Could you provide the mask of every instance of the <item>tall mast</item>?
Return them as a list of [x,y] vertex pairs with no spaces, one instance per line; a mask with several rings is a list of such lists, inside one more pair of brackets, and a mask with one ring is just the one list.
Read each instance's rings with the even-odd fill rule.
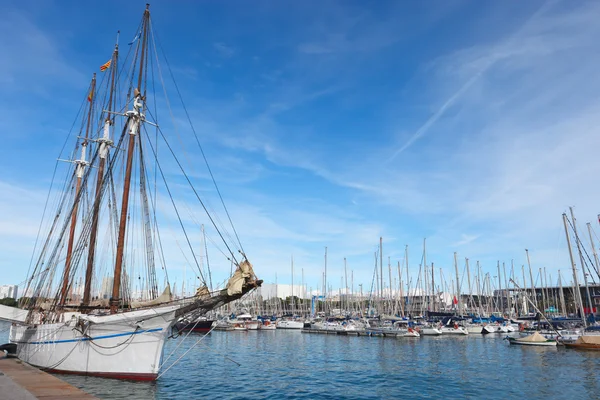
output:
[[498,311],[503,312],[504,303],[502,295],[501,286],[502,288],[501,279],[501,274],[499,260],[497,262],[498,283]]
[[[389,307],[391,311],[393,308],[393,303],[392,305],[393,300],[392,291],[392,282],[391,263],[391,258],[392,257],[388,256],[388,264],[389,284]],[[394,311],[393,313],[392,311],[392,315],[395,315]]]
[[460,287],[459,276],[457,260],[457,254],[458,253],[454,252],[454,261],[456,276],[456,291],[458,299],[458,308],[459,312],[458,315],[460,316],[462,312],[462,304],[460,292]]
[[545,282],[545,276],[542,271],[542,268],[539,268],[539,274],[541,283],[543,308],[544,312],[548,309],[549,305],[549,300],[547,294],[546,288],[547,282]]
[[[505,291],[507,302],[506,306],[508,311],[508,315],[510,319],[512,309],[511,300],[510,298],[508,286],[508,280],[506,272],[505,264],[503,261],[503,270],[505,285]],[[513,261],[511,259],[511,266]]]
[[584,326],[586,326],[586,322],[582,299],[576,270],[576,266],[572,251],[571,245],[570,236],[568,232],[567,221],[567,215],[563,212],[563,221],[566,237],[570,258],[572,269],[574,281],[574,290],[575,300],[578,304],[581,318],[583,322]]
[[306,294],[306,290],[304,288],[304,272],[302,267],[301,270],[301,291],[302,295],[301,300],[302,298],[302,303],[301,310],[304,315],[304,306]]
[[348,311],[348,287],[347,268],[347,262],[345,256],[344,259],[344,267],[345,285],[345,293],[346,307],[346,311]]
[[404,299],[403,293],[403,289],[402,274],[400,261],[398,261],[397,264],[398,273],[399,281],[399,287],[398,285],[399,290],[398,295],[400,310],[403,319],[405,315],[404,312],[403,297]]
[[[526,286],[527,286],[526,282],[526,278],[525,274],[524,265],[522,265],[522,269],[523,287],[526,292]],[[525,301],[523,302],[524,308],[524,313],[527,314],[528,307],[527,306],[527,302]]]
[[149,4],[147,4],[143,20],[143,35],[141,45],[141,51],[139,71],[137,87],[134,91],[133,109],[127,112],[129,128],[129,138],[126,165],[119,228],[118,235],[112,295],[110,302],[110,309],[111,313],[116,313],[120,302],[121,277],[123,260],[124,247],[127,218],[133,159],[135,148],[136,137],[139,131],[140,125],[144,118],[141,110],[144,106],[142,92],[142,86],[143,70],[145,62],[146,49],[148,32],[149,12]]
[[[426,238],[424,238],[423,241],[423,257],[424,277],[423,281],[425,281],[427,276],[426,269],[427,269],[426,250]],[[424,301],[427,298],[424,296],[428,296],[429,291],[427,287],[425,285],[425,290],[422,292],[423,298]]]
[[532,296],[534,300],[535,307],[538,308],[537,294],[535,288],[532,272],[530,260],[528,249],[525,249],[529,270],[530,279],[532,291]]
[[356,305],[356,296],[355,291],[353,274],[353,270],[351,270],[351,287],[352,303],[352,311],[355,311]]
[[470,305],[469,303],[467,306],[467,310],[469,310],[469,304],[471,307],[471,311],[472,309],[473,300],[472,291],[471,280],[470,276],[469,259],[467,258],[465,258],[467,273],[468,287],[469,293],[469,297],[468,297]]
[[562,278],[560,270],[558,270],[559,279],[560,295],[559,294],[561,305],[563,315],[567,315],[566,307],[565,302],[563,288],[562,282]]
[[291,257],[291,281],[292,285],[291,290],[291,305],[292,317],[294,314],[294,265],[293,254]]
[[92,221],[86,271],[83,300],[81,305],[88,306],[90,302],[94,260],[97,241],[97,234],[99,219],[99,211],[101,200],[101,193],[103,184],[105,167],[109,148],[113,143],[110,138],[110,127],[113,123],[110,113],[113,109],[113,101],[115,86],[115,79],[118,62],[118,33],[111,63],[111,81],[108,105],[107,109],[108,113],[104,123],[103,132],[103,136],[98,141],[100,147],[99,152],[100,161],[99,163],[96,184],[95,198],[92,213]]
[[431,266],[431,282],[432,292],[431,290],[432,296],[432,309],[435,313],[436,309],[436,299],[435,288],[435,284],[434,271],[435,273],[434,263],[432,263]]
[[477,280],[476,282],[477,286],[477,290],[479,314],[480,318],[482,316],[483,312],[481,297],[482,297],[481,286],[480,282],[481,280],[481,270],[480,265],[478,260],[477,263]]
[[405,258],[407,285],[407,313],[410,313],[409,308],[412,310],[412,303],[410,299],[410,283],[409,270],[408,249],[408,245],[405,245]]
[[379,245],[380,265],[380,298],[383,303],[383,271],[382,267],[383,263],[382,244],[382,237],[380,237]]
[[324,289],[323,293],[324,299],[324,305],[323,310],[326,314],[327,310],[327,291],[328,293],[327,286],[327,247],[325,247],[324,262],[324,273],[323,277]]
[[600,265],[593,238],[592,233],[591,223],[588,222],[587,225],[590,241],[594,258],[596,272],[600,278]]
[[86,128],[85,138],[81,146],[81,155],[80,159],[74,162],[76,165],[76,187],[74,201],[71,216],[71,221],[64,272],[62,282],[59,305],[64,306],[68,296],[67,292],[69,284],[69,276],[71,271],[72,255],[75,236],[79,202],[82,180],[86,166],[89,164],[86,160],[86,156],[93,105],[96,80],[96,75],[94,72],[91,84],[91,90],[88,96],[89,105]]
[[569,207],[572,218],[572,223],[575,236],[576,242],[577,247],[580,258],[582,273],[583,274],[587,300],[589,311],[591,313],[593,309],[593,305],[591,299],[588,282],[586,271],[585,261],[583,255],[581,248],[580,241],[577,230],[576,223],[576,219],[574,215],[573,208]]

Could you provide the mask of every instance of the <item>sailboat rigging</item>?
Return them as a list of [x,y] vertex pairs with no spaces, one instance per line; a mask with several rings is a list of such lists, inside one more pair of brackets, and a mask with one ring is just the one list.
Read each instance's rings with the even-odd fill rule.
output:
[[[201,198],[157,119],[158,102],[154,93],[154,64],[159,61],[148,5],[125,61],[120,65],[118,39],[109,62],[102,65],[101,71],[106,72],[98,83],[95,73],[85,97],[88,102],[75,148],[80,155],[71,165],[62,191],[56,191],[56,210],[48,224],[47,235],[37,255],[34,269],[27,281],[26,293],[20,305],[24,312],[5,316],[0,309],[0,319],[11,320],[10,342],[17,344],[17,355],[24,361],[44,369],[59,372],[153,381],[159,376],[163,347],[173,325],[182,317],[193,319],[243,296],[262,284],[243,250],[227,209],[223,205],[237,242],[209,211],[205,199]],[[227,264],[231,263],[236,267],[224,286],[213,291],[211,274],[206,282],[175,198],[177,194],[168,180],[182,177],[191,199],[199,202],[212,226],[211,231],[220,239]],[[170,253],[159,230],[159,225],[167,225],[169,214],[162,218],[158,212],[162,208],[159,196],[167,198],[181,235],[189,247],[190,256],[182,256],[197,266],[201,281],[195,296],[173,299],[167,272],[167,263],[177,263],[177,258]],[[160,153],[171,157],[180,174],[169,173],[158,155],[159,140],[163,141],[168,151]],[[165,290],[160,294],[156,266],[165,271]],[[126,97],[120,94],[123,83],[127,88]],[[204,248],[208,234],[202,226]],[[155,135],[150,134],[148,125],[156,129]]]

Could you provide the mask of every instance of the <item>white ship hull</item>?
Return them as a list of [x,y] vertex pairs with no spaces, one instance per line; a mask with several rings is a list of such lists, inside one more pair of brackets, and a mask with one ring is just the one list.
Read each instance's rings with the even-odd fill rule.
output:
[[468,335],[469,333],[465,328],[461,327],[456,327],[458,328],[452,327],[447,327],[445,326],[441,328],[441,330],[443,335]]
[[277,321],[277,329],[303,329],[304,325],[304,322],[300,321],[280,320],[281,321]]
[[442,333],[441,329],[433,327],[423,327],[425,328],[421,328],[420,333],[421,335],[426,336],[437,336],[442,335]]
[[468,325],[464,328],[468,331],[469,334],[481,334],[482,332],[483,327],[480,325]]
[[104,316],[96,316],[80,315],[65,323],[41,324],[34,327],[12,325],[10,333],[10,343],[17,343],[17,354],[20,359],[32,365],[49,371],[127,379],[144,380],[155,380],[158,376],[164,344],[175,318],[175,310],[180,306],[170,306]]

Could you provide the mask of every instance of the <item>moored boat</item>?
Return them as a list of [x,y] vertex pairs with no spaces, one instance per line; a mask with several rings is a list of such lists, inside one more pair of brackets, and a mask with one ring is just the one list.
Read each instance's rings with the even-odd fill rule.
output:
[[520,338],[507,337],[508,343],[517,345],[526,346],[556,346],[556,340],[550,339],[545,338],[542,334],[538,332],[534,332],[533,334]]
[[439,326],[431,325],[425,325],[420,328],[419,329],[420,335],[425,336],[438,336],[442,335],[442,331],[440,327]]
[[302,329],[304,326],[304,322],[299,320],[287,319],[277,320],[277,329]]
[[210,332],[212,328],[215,321],[209,319],[201,318],[195,321],[181,320],[176,323],[174,327],[178,332],[190,332],[188,331],[199,333],[206,333]]
[[507,339],[511,345],[536,346],[556,346],[557,344],[556,340],[552,339],[548,339],[546,338],[538,332],[532,334],[521,338],[517,338],[509,337]]
[[600,351],[600,335],[582,335],[573,343],[564,343],[566,348],[583,350],[587,350]]

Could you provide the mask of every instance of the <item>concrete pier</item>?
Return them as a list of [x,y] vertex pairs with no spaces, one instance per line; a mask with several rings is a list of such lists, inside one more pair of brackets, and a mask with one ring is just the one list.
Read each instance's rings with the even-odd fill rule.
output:
[[96,399],[96,398],[54,376],[13,358],[0,358],[0,399],[23,400],[31,400],[40,399],[44,400],[75,399]]

